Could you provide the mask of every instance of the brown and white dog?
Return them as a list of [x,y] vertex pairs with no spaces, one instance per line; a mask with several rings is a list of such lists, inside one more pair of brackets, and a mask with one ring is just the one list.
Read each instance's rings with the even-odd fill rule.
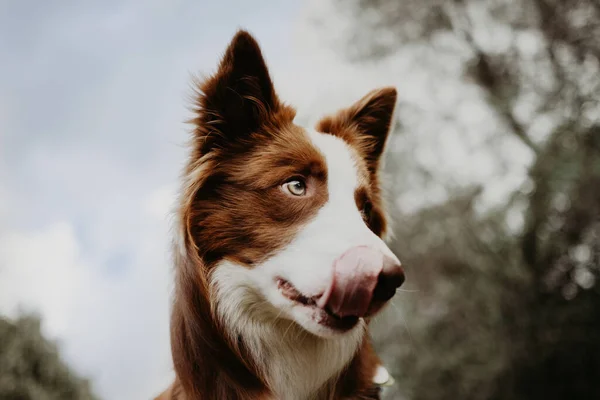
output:
[[321,120],[314,130],[294,125],[295,110],[278,99],[257,42],[244,30],[236,33],[215,74],[199,84],[191,154],[179,200],[174,251],[176,278],[171,326],[171,341],[176,380],[158,399],[348,399],[379,398],[372,381],[380,364],[371,347],[366,324],[394,294],[405,278],[400,263],[381,238],[386,229],[378,172],[396,102],[396,90],[390,87],[373,91],[347,109]]

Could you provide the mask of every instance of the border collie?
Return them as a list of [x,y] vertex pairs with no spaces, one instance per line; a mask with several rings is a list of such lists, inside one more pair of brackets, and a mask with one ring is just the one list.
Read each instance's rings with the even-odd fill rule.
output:
[[382,239],[387,227],[379,180],[380,161],[393,116],[397,96],[394,87],[374,90],[348,108],[322,119],[313,129],[294,125],[295,109],[279,100],[257,41],[248,33],[240,30],[233,38],[215,74],[198,84],[190,157],[185,171],[177,211],[176,239],[174,243],[175,286],[171,320],[171,344],[176,380],[158,399],[257,399],[375,399],[380,396],[374,378],[381,365],[371,346],[367,329],[369,320],[392,298],[405,278],[399,261]]

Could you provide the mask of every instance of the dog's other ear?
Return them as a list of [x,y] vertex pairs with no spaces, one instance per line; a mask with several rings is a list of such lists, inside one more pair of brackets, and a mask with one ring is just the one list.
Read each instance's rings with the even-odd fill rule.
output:
[[342,110],[335,115],[326,117],[317,124],[317,131],[338,136],[358,148],[365,159],[371,172],[377,171],[380,159],[384,150],[394,113],[397,96],[397,90],[391,86],[372,91],[347,109]]
[[229,142],[241,139],[255,131],[281,106],[276,94],[258,43],[248,32],[242,30],[237,32],[228,47],[216,73],[199,85],[199,93],[196,99],[196,110],[197,116],[192,121],[195,125],[195,134],[200,153],[204,154],[215,146],[222,147]]

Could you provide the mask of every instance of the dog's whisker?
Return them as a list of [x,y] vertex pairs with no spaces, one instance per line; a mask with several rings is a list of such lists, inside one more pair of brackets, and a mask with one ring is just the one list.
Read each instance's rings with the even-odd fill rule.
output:
[[294,323],[294,321],[290,321],[290,325],[289,323],[288,327],[282,336],[283,340],[284,339],[287,333]]
[[413,349],[416,349],[415,342],[415,341],[411,332],[408,326],[408,324],[402,313],[402,310],[393,302],[391,302],[392,306],[396,309],[397,313],[396,314],[400,319],[404,327],[409,338],[409,340]]
[[[278,313],[276,317],[275,318],[276,320],[279,319],[279,318],[283,312],[284,311],[283,308],[280,308]],[[265,303],[268,303],[268,301],[265,301]]]
[[416,289],[405,289],[399,288],[395,290],[397,291],[395,292],[402,292],[411,293],[420,292],[420,290]]

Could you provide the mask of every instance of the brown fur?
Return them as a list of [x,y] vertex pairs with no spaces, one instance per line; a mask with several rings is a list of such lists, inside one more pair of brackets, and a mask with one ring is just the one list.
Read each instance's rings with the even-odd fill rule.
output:
[[[176,380],[158,399],[269,399],[270,391],[244,347],[242,340],[231,341],[214,314],[209,282],[212,269],[218,261],[229,260],[250,268],[290,242],[299,228],[314,215],[327,200],[327,169],[322,155],[312,146],[303,129],[293,124],[294,109],[279,102],[258,45],[248,33],[240,30],[233,39],[222,60],[217,73],[200,84],[197,98],[191,157],[185,171],[185,178],[178,211],[180,243],[175,244],[176,281],[171,323],[171,341]],[[356,192],[355,201],[372,230],[380,236],[385,232],[385,221],[377,174],[379,159],[383,151],[396,98],[395,89],[383,89],[371,93],[352,107],[322,121],[317,130],[341,137],[355,149],[365,175],[364,183]],[[379,362],[366,336],[364,343],[338,381],[328,383],[336,398],[364,398],[372,389],[371,379]],[[307,179],[309,195],[300,201],[290,202],[278,187],[293,175]]]

